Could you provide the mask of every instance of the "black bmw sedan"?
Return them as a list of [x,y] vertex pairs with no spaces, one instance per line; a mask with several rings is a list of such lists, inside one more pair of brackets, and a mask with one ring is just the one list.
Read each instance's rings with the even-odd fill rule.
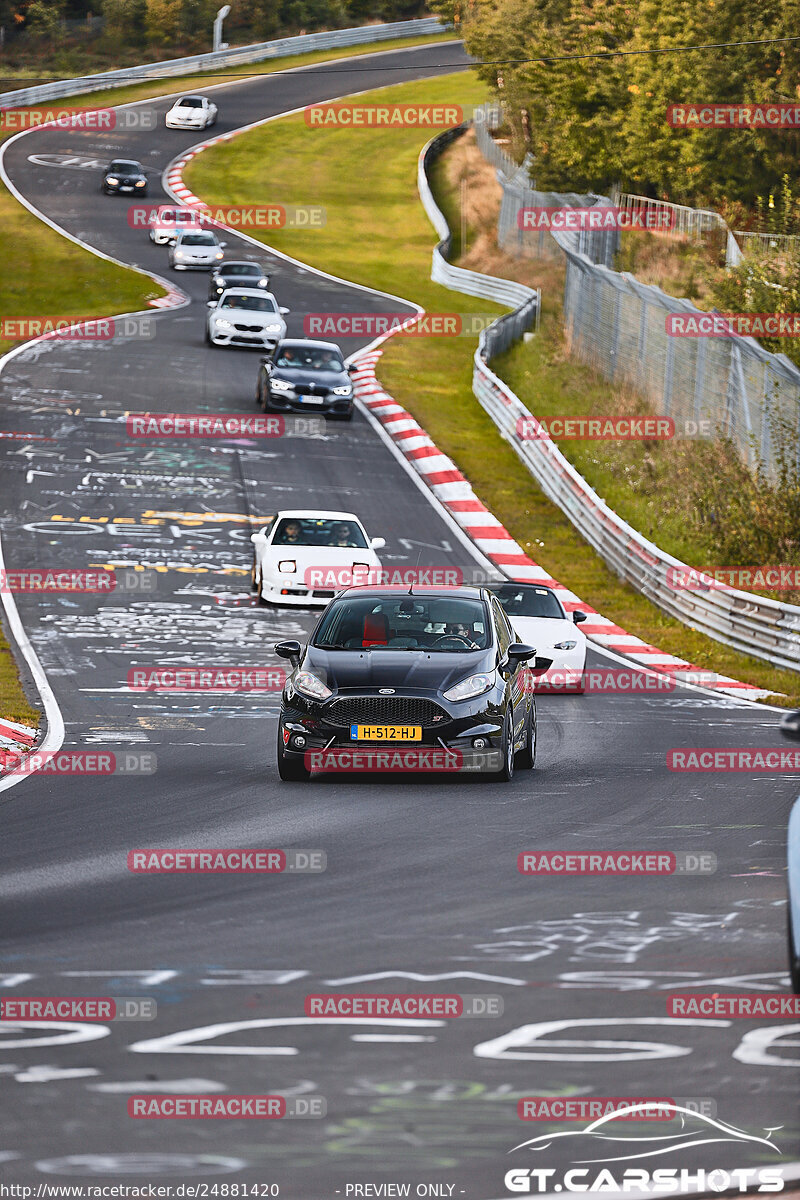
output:
[[138,161],[130,160],[113,160],[104,173],[101,189],[107,194],[127,193],[142,196],[147,195],[147,177],[144,169]]
[[316,412],[329,417],[350,420],[353,412],[353,385],[338,346],[330,342],[299,339],[281,339],[270,357],[262,359],[256,390],[256,401],[265,412]]
[[[527,661],[535,658],[535,649],[516,641],[510,623],[496,597],[484,589],[464,586],[460,588],[404,590],[355,586],[343,592],[329,604],[305,647],[292,640],[276,644],[275,653],[293,664],[283,693],[277,744],[278,773],[283,780],[308,780],[314,752],[404,745],[465,752],[497,749],[498,779],[510,780],[516,767],[532,768],[536,750],[536,709]],[[529,669],[538,673],[549,668],[550,661],[539,657]]]
[[234,287],[261,288],[269,291],[270,278],[258,263],[247,260],[225,260],[213,269],[210,277],[208,299],[217,300],[225,290]]

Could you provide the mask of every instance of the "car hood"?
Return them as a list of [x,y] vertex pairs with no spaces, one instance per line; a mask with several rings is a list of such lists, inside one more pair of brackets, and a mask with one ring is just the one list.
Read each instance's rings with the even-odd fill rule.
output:
[[309,388],[314,384],[318,390],[328,389],[352,383],[348,372],[330,371],[317,371],[300,368],[293,368],[275,367],[270,374],[270,379],[278,379],[288,382],[296,389]]
[[237,322],[253,324],[279,324],[285,327],[285,323],[280,313],[255,311],[246,309],[227,307],[213,310],[211,313],[212,317],[219,317]]
[[494,669],[493,652],[488,650],[459,653],[428,653],[423,650],[354,650],[329,651],[309,645],[301,668],[310,671],[325,681],[333,690],[373,691],[383,687],[391,687],[413,691],[434,692],[444,691],[473,674]]
[[513,627],[523,642],[532,646],[542,655],[557,643],[570,639],[580,643],[586,637],[571,620],[551,618],[515,616],[508,614]]
[[366,563],[371,566],[380,567],[380,560],[371,548],[319,546],[310,546],[285,544],[266,547],[264,556],[267,561],[277,563],[284,560],[296,561],[298,577],[302,578],[306,569],[319,566],[350,567],[355,563]]

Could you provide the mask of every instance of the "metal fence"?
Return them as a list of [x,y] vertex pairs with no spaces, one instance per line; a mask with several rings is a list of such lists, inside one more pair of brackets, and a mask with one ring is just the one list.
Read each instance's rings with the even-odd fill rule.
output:
[[[690,568],[646,539],[613,512],[568,461],[548,435],[526,436],[537,423],[527,407],[488,365],[502,338],[502,350],[521,336],[523,329],[514,326],[515,312],[501,318],[481,334],[473,363],[473,392],[548,497],[560,508],[603,560],[620,577],[664,611],[718,641],[777,666],[800,670],[800,606],[786,604],[728,587],[692,588],[678,586]],[[420,197],[441,240],[434,253],[434,275],[446,273],[452,287],[459,287],[460,269],[448,264],[442,266],[441,249],[450,243],[450,230],[431,193],[425,172],[431,161],[463,130],[450,131],[432,140],[420,155],[418,175]],[[473,272],[462,272],[469,277],[470,293],[496,299],[502,281]],[[561,248],[568,258],[584,259],[583,268],[603,277],[615,277],[617,273]],[[671,301],[684,311],[693,309],[686,301]],[[631,277],[626,277],[631,289],[644,287]]]
[[437,18],[422,18],[402,22],[307,34],[154,63],[140,65],[88,76],[49,82],[0,94],[0,107],[36,104],[93,91],[120,87],[138,82],[178,76],[326,49],[339,48],[394,39],[442,32],[447,27]]
[[[569,351],[614,383],[629,385],[647,399],[654,411],[673,418],[680,433],[706,422],[710,432],[731,437],[747,462],[761,461],[769,474],[776,468],[776,431],[800,431],[800,370],[785,355],[769,353],[753,338],[734,336],[688,336],[693,322],[684,320],[669,334],[666,322],[672,313],[697,318],[703,315],[689,300],[673,298],[657,286],[640,283],[633,275],[612,270],[618,234],[529,232],[522,230],[520,213],[527,207],[558,203],[575,207],[611,203],[603,197],[536,192],[519,184],[519,168],[514,165],[514,180],[497,170],[503,193],[498,229],[498,243],[512,253],[535,255],[564,255],[566,266],[564,317]],[[477,140],[480,147],[490,135],[484,126]],[[709,224],[716,215],[708,211],[702,220]],[[800,435],[796,450],[800,459]]]

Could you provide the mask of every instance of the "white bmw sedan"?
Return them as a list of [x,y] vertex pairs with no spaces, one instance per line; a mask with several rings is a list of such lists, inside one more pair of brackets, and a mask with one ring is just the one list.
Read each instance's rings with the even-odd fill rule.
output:
[[179,97],[167,112],[165,119],[166,127],[172,129],[204,129],[216,123],[218,112],[217,107],[207,97],[200,95],[184,95]]
[[290,310],[278,306],[274,296],[257,288],[229,288],[216,300],[207,301],[208,311],[206,333],[206,344],[219,347],[242,346],[271,351],[286,332],[286,324],[283,317]]
[[554,591],[542,585],[510,582],[487,585],[497,597],[516,632],[520,641],[535,647],[537,654],[552,660],[552,665],[536,684],[544,690],[571,693],[582,692],[587,648],[587,637],[577,626],[586,619],[586,614],[576,610],[570,619]]
[[209,270],[223,260],[223,249],[226,243],[220,241],[213,232],[201,230],[188,230],[179,233],[169,252],[169,265],[176,270],[198,269]]
[[377,583],[381,564],[376,552],[386,545],[382,537],[369,538],[360,520],[353,513],[319,510],[283,510],[275,515],[269,524],[251,536],[254,550],[252,581],[260,600],[281,605],[324,607],[339,592],[359,583]]

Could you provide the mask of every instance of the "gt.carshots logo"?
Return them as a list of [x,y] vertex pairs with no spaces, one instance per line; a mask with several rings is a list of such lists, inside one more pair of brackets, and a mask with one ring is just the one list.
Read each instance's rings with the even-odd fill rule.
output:
[[[544,1133],[518,1144],[508,1153],[548,1151],[557,1141],[563,1145],[575,1166],[566,1170],[543,1167],[514,1167],[504,1174],[505,1187],[512,1194],[610,1192],[622,1194],[635,1192],[647,1195],[703,1194],[709,1192],[781,1192],[785,1186],[781,1167],[689,1169],[673,1166],[623,1167],[624,1160],[672,1156],[699,1146],[724,1146],[728,1163],[737,1148],[757,1153],[760,1159],[782,1154],[770,1137],[775,1130],[766,1130],[767,1137],[751,1134],[692,1106],[667,1100],[644,1099],[610,1111],[581,1129]],[[673,1133],[663,1128],[657,1133],[639,1129],[642,1124],[661,1119],[666,1111]],[[613,1143],[613,1158],[609,1154],[609,1143]]]

